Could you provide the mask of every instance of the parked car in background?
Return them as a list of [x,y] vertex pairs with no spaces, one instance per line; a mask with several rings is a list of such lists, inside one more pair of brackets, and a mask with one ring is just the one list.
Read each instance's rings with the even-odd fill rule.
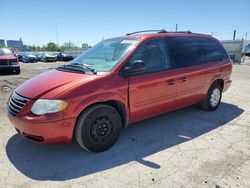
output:
[[37,58],[36,54],[35,56],[32,52],[24,52],[22,56],[22,62],[25,63],[34,63],[38,62]]
[[55,52],[44,52],[41,56],[41,61],[46,62],[56,62],[57,60],[57,54],[56,56]]
[[[8,116],[18,133],[35,142],[44,143],[66,143],[71,141],[75,138],[79,145],[88,151],[97,152],[109,149],[118,139],[121,131],[130,123],[152,117],[163,113],[194,104],[198,104],[207,111],[214,111],[219,107],[222,93],[230,87],[231,83],[232,62],[222,44],[212,36],[187,32],[167,32],[162,30],[156,33],[143,34],[139,32],[132,33],[125,36],[104,40],[82,54],[69,63],[60,66],[56,69],[39,75],[24,83],[16,89],[10,97],[8,104]],[[21,108],[14,106],[13,101],[18,103]]]
[[16,74],[20,74],[20,66],[17,59],[12,53],[9,49],[5,48],[0,48],[0,72],[7,71],[11,71],[15,73]]
[[37,60],[38,61],[42,61],[42,58],[43,52],[34,52],[35,56],[36,54]]
[[56,53],[57,55],[57,61],[70,61],[74,59],[74,56],[63,52],[58,52]]
[[16,54],[17,60],[20,62],[22,62],[22,58],[23,54],[24,53],[20,52]]

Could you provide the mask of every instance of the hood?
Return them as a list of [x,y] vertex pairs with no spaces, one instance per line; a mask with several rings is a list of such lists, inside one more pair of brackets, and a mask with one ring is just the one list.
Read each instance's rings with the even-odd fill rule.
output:
[[53,57],[53,58],[58,56],[54,55],[45,54],[45,57]]
[[26,57],[32,58],[36,58],[36,56],[31,54],[29,54],[25,56],[28,56]]
[[0,56],[0,60],[13,60],[18,59],[14,56],[10,55],[3,55],[5,56]]
[[[79,83],[84,83],[94,79],[98,77],[99,76],[94,75],[82,74],[67,72],[60,71],[56,70],[51,70],[51,71],[44,73],[43,73],[28,80],[18,87],[15,91],[19,94],[25,97],[32,99],[40,98],[43,95],[57,88],[67,85],[67,89]],[[61,93],[65,90],[63,90],[59,92]],[[60,93],[56,93],[55,95],[59,94]]]

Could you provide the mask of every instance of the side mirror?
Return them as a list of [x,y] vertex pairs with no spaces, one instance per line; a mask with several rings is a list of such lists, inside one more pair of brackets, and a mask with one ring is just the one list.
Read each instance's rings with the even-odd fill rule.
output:
[[136,74],[142,72],[144,72],[146,69],[145,63],[141,60],[134,60],[130,63],[132,64],[129,66],[124,67],[122,75],[127,76]]

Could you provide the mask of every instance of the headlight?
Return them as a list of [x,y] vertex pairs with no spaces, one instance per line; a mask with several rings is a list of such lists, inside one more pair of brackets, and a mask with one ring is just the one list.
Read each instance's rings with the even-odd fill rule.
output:
[[17,65],[19,63],[15,61],[14,61],[9,64],[13,65]]
[[48,113],[53,113],[62,111],[66,109],[68,105],[69,104],[65,101],[61,100],[54,100],[38,99],[33,105],[31,109],[31,112],[37,115],[42,115]]

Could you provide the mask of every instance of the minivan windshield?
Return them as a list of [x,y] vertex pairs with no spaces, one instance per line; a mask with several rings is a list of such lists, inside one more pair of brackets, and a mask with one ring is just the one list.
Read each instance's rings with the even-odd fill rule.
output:
[[135,46],[138,43],[139,39],[135,38],[113,38],[115,39],[111,39],[105,40],[97,44],[93,47],[89,49],[69,63],[59,67],[59,70],[66,69],[75,68],[77,65],[77,68],[81,67],[81,68],[85,69],[84,73],[103,73],[111,71],[113,67],[121,61]]

